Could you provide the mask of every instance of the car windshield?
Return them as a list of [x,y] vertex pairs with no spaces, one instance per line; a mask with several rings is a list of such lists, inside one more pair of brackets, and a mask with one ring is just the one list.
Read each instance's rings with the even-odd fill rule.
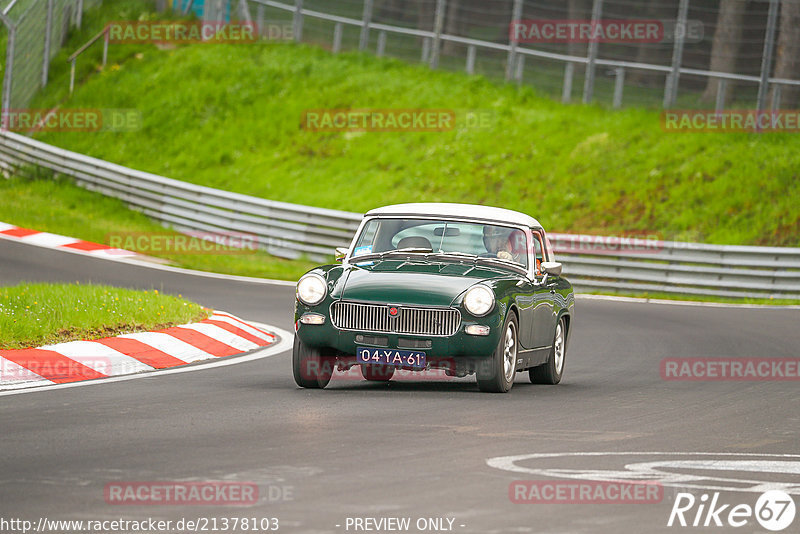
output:
[[377,218],[369,221],[364,226],[357,240],[351,257],[356,258],[363,255],[410,249],[414,251],[440,253],[457,255],[459,254],[510,261],[527,268],[527,238],[524,232],[518,228],[494,224],[426,219]]

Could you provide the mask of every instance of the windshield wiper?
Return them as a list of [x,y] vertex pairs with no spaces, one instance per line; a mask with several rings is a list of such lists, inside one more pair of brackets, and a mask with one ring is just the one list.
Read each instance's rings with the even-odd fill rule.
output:
[[431,256],[436,257],[442,257],[453,256],[459,258],[464,258],[468,259],[473,260],[479,256],[473,254],[456,251],[447,252],[443,251],[440,251],[435,253],[431,254]]
[[426,248],[405,248],[401,249],[397,249],[380,252],[364,254],[349,258],[351,263],[358,263],[377,258],[382,260],[385,257],[400,254],[430,254],[432,249]]
[[477,260],[478,262],[487,263],[498,263],[504,266],[510,267],[525,273],[527,273],[527,269],[521,264],[512,260],[509,260],[501,258],[482,257],[478,257]]

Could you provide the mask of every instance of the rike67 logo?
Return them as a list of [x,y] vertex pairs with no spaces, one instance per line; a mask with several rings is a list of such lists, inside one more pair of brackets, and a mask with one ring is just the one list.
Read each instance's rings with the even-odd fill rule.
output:
[[666,526],[719,527],[742,527],[752,523],[753,518],[762,527],[770,531],[781,531],[792,525],[796,512],[795,503],[790,495],[780,490],[770,490],[760,495],[754,506],[744,503],[735,503],[723,502],[718,491],[712,494],[704,493],[698,498],[691,493],[678,492]]

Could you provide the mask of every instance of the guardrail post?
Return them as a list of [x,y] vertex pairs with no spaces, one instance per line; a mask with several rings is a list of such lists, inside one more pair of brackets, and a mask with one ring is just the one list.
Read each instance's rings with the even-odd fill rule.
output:
[[625,69],[621,67],[614,68],[615,77],[615,81],[613,99],[613,107],[616,109],[622,106],[624,84],[625,74]]
[[718,82],[717,92],[715,106],[715,112],[719,113],[723,111],[725,106],[725,96],[727,79],[721,78]]
[[381,31],[378,36],[377,47],[376,55],[381,58],[384,54],[387,36],[385,31]]
[[78,0],[76,18],[76,25],[78,29],[81,29],[82,22],[83,4],[83,0]]
[[470,45],[467,50],[466,67],[466,73],[471,75],[474,74],[475,63],[476,57],[476,48],[474,45]]
[[572,86],[574,74],[574,69],[575,65],[571,62],[566,62],[565,68],[562,92],[562,102],[567,103],[571,101]]
[[763,50],[761,70],[757,101],[757,109],[760,113],[766,106],[766,101],[769,84],[769,76],[771,69],[774,46],[776,26],[779,4],[779,0],[770,0],[764,46]]
[[362,24],[359,41],[359,50],[364,50],[368,47],[370,27],[372,17],[373,5],[373,0],[364,0],[362,19]]
[[441,35],[443,30],[444,20],[446,9],[446,0],[437,0],[435,17],[434,22],[434,37],[432,45],[430,60],[430,67],[434,69],[438,68],[441,45]]
[[[586,71],[584,83],[583,102],[587,104],[590,103],[593,97],[593,91],[596,67],[595,64],[597,56],[599,43],[597,39],[591,39],[588,47]],[[595,29],[602,16],[602,8],[603,0],[593,0],[592,19],[592,28]]]
[[49,68],[51,44],[52,25],[53,15],[53,4],[54,0],[48,0],[47,7],[46,23],[45,34],[42,71],[42,88],[47,85],[49,74]]
[[429,59],[430,55],[431,42],[429,37],[424,37],[422,42],[422,46],[421,59],[422,63],[427,63]]
[[511,80],[515,63],[515,58],[518,45],[516,37],[516,32],[513,30],[516,22],[520,21],[522,16],[523,0],[514,0],[512,11],[512,19],[509,25],[509,50],[506,65],[505,79],[507,81]]
[[687,28],[688,0],[680,0],[677,22],[675,29],[671,71],[667,78],[665,90],[663,106],[665,109],[673,106],[675,102],[679,85],[680,70]]
[[339,53],[341,49],[342,36],[343,26],[341,22],[337,22],[334,27],[334,32],[332,49],[333,53]]
[[295,0],[295,7],[293,19],[293,24],[294,42],[301,42],[302,38],[303,16],[302,12],[303,6],[303,0]]
[[256,12],[256,19],[257,29],[259,37],[263,37],[266,33],[265,22],[265,6],[262,4],[258,4]]

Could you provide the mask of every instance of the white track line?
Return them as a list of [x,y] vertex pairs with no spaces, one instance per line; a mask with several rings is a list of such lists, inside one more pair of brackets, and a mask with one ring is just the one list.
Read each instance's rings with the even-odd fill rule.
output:
[[600,295],[576,293],[576,299],[589,300],[600,300],[632,303],[661,304],[683,306],[727,308],[752,309],[789,310],[800,309],[799,305],[771,305],[721,303],[698,301],[684,301],[678,300],[660,299],[629,297],[606,295]]
[[238,364],[274,356],[292,348],[294,334],[276,327],[252,321],[247,321],[258,327],[270,330],[280,337],[279,341],[272,345],[243,356],[234,356],[219,358],[208,363],[158,370],[123,376],[119,376],[90,380],[7,391],[0,392],[0,397],[5,396],[70,388],[100,385],[143,378],[156,378],[163,375],[185,373]]

